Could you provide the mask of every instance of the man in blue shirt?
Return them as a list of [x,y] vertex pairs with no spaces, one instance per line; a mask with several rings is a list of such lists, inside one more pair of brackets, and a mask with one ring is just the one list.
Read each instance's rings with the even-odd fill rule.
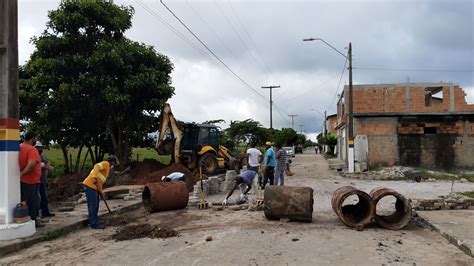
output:
[[227,195],[223,202],[223,205],[226,205],[227,203],[228,198],[232,195],[234,191],[239,185],[243,184],[247,185],[245,192],[243,192],[240,196],[239,202],[240,202],[246,197],[245,194],[246,194],[250,191],[252,187],[251,184],[257,173],[251,170],[247,170],[242,172],[235,178],[235,184],[233,188]]
[[264,189],[268,181],[269,181],[270,185],[274,185],[274,172],[276,164],[276,157],[275,152],[270,141],[267,141],[266,144],[267,149],[265,154],[263,167],[264,165],[264,180],[262,185],[262,189]]

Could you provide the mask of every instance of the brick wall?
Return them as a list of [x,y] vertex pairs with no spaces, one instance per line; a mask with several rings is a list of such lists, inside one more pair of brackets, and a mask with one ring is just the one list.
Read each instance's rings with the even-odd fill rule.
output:
[[406,118],[401,118],[398,124],[398,138],[400,161],[402,165],[444,169],[449,170],[456,168],[473,168],[474,166],[474,135],[474,117],[470,116],[435,116],[429,117],[408,118],[412,120],[416,118],[419,122],[414,122],[406,121]]
[[[360,85],[354,86],[353,95],[353,107],[354,113],[395,112],[449,112],[465,112],[474,111],[474,104],[467,104],[465,99],[466,93],[457,85],[442,83],[435,83],[431,84],[398,84],[366,85]],[[426,106],[425,101],[425,88],[430,87],[442,86],[442,101],[432,100],[430,106]],[[348,95],[348,86],[345,86],[344,95]],[[346,114],[348,111],[348,103],[345,107]],[[452,95],[454,95],[454,100],[450,100]],[[441,93],[433,95],[439,97]]]
[[[390,117],[358,117],[354,119],[354,135],[366,135],[368,140],[368,164],[370,168],[400,165],[445,169],[460,168],[474,168],[474,121],[474,117],[458,116],[448,117],[439,116],[433,117],[429,116],[427,117],[411,117],[406,122],[406,118]],[[435,131],[428,131],[425,134],[426,127],[435,128]],[[417,122],[410,121],[415,119]]]
[[398,150],[397,127],[397,118],[393,117],[389,118],[355,118],[354,121],[355,135],[366,135],[368,140],[368,162],[369,168],[374,168],[386,166],[392,166],[398,164]]

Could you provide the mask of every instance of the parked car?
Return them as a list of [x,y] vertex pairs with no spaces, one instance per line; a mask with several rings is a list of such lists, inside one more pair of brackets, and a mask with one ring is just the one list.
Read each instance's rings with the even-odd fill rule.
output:
[[295,149],[295,153],[301,153],[302,155],[303,151],[303,147],[301,146],[296,146]]
[[295,155],[294,148],[292,147],[284,147],[282,148],[286,151],[287,155],[288,156],[295,157]]

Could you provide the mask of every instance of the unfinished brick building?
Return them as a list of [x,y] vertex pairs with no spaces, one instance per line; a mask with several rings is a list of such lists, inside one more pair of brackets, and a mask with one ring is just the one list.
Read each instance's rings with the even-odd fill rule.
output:
[[[438,168],[448,170],[455,168],[474,168],[474,104],[467,104],[465,98],[466,94],[458,85],[451,83],[409,83],[399,84],[353,85],[353,106],[355,149],[355,160],[372,168],[397,165],[414,166],[429,168]],[[344,97],[348,94],[348,85],[344,90],[338,101],[338,113],[334,128],[338,130],[338,155],[340,159],[347,160],[347,142],[348,106]]]

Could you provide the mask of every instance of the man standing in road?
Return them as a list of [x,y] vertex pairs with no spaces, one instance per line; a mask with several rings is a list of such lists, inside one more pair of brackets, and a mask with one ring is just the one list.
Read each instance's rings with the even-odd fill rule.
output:
[[262,162],[263,158],[263,156],[261,152],[256,148],[256,144],[255,142],[251,142],[250,147],[247,151],[246,153],[247,167],[248,170],[251,170],[258,173],[260,164]]
[[99,197],[101,193],[103,197],[103,186],[109,176],[111,170],[116,163],[116,158],[114,155],[110,155],[107,161],[103,161],[99,163],[95,164],[89,175],[87,177],[83,182],[85,192],[87,200],[88,210],[88,215],[89,225],[94,229],[104,229],[105,225],[100,223],[98,215],[99,207]]
[[35,223],[36,228],[45,226],[37,218],[40,201],[39,191],[41,171],[41,159],[38,150],[34,146],[37,140],[37,135],[33,132],[27,132],[24,137],[24,142],[20,145],[19,156],[20,175],[21,195],[21,201],[26,201],[30,217]]
[[286,161],[287,155],[285,150],[283,149],[281,144],[277,144],[276,146],[278,150],[276,155],[277,165],[275,171],[275,177],[274,184],[283,186],[284,184],[284,178],[286,166]]
[[270,185],[274,185],[274,172],[276,164],[276,158],[275,153],[273,149],[271,141],[267,141],[266,144],[267,149],[265,154],[264,161],[264,179],[262,187],[264,189],[268,181],[269,181]]
[[40,204],[41,216],[44,217],[51,217],[55,216],[55,214],[50,212],[48,204],[47,183],[47,179],[49,171],[53,169],[51,165],[49,163],[44,153],[43,152],[43,148],[44,148],[41,142],[37,141],[35,146],[38,151],[40,155],[41,161],[41,172],[39,192],[40,194]]

